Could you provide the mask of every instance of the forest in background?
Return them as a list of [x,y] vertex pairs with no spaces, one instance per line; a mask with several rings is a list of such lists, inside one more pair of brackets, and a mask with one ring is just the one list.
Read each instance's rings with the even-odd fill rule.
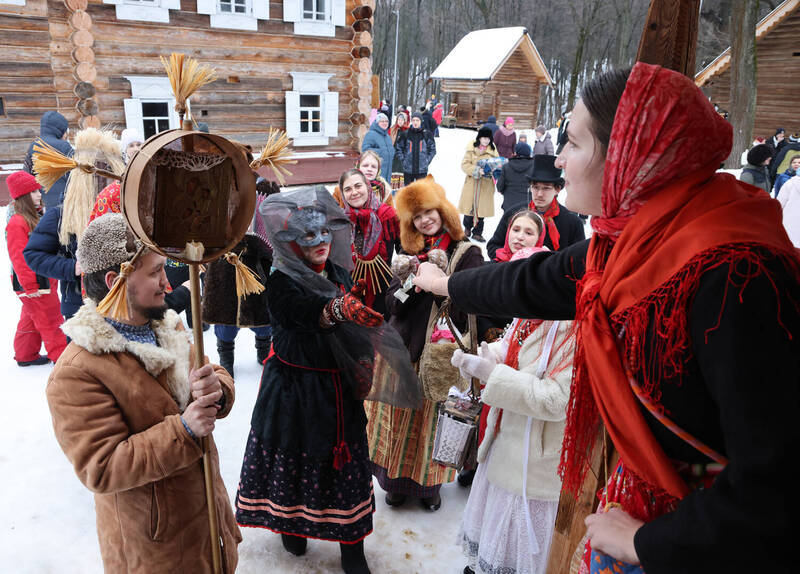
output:
[[[464,35],[474,30],[512,26],[525,26],[549,70],[554,83],[554,89],[544,89],[540,97],[539,122],[553,126],[563,108],[570,108],[583,83],[608,67],[629,67],[634,61],[650,0],[377,0],[374,20],[373,73],[379,75],[381,99],[391,100],[394,68],[396,18],[394,11],[399,11],[399,28],[397,68],[397,103],[419,106],[433,93],[438,94],[438,82],[429,82],[430,74]],[[696,65],[698,72],[730,45],[729,33],[733,0],[703,0],[699,25]],[[760,0],[758,19],[762,18],[780,4],[781,0]]]

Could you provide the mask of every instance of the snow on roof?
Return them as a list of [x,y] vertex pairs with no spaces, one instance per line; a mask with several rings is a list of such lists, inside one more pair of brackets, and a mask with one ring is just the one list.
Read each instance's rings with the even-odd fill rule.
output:
[[430,78],[443,79],[490,80],[527,33],[525,27],[507,27],[505,28],[486,29],[471,32],[462,38],[459,42],[433,72]]

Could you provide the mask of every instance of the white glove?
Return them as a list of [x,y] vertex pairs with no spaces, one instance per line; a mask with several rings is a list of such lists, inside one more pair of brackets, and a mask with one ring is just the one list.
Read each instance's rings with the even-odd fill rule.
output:
[[475,355],[463,353],[459,348],[454,353],[451,359],[451,364],[455,367],[459,369],[461,375],[464,379],[468,380],[474,377],[482,381],[487,381],[496,365],[496,362]]
[[491,361],[496,364],[504,363],[504,357],[499,355],[500,353],[496,346],[490,347],[486,341],[483,341],[478,349],[478,356],[484,359]]

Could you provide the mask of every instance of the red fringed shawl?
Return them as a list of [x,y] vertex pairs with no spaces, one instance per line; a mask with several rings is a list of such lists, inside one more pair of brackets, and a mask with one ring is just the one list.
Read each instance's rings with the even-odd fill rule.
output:
[[[596,428],[601,418],[623,462],[646,484],[678,499],[688,494],[688,488],[649,429],[626,375],[618,345],[625,349],[627,363],[650,399],[659,404],[659,382],[682,374],[691,352],[688,320],[690,307],[702,274],[724,265],[740,290],[754,276],[770,273],[764,266],[764,250],[772,252],[795,277],[800,277],[797,258],[783,227],[779,204],[726,174],[714,173],[731,148],[732,127],[715,113],[705,97],[686,76],[639,62],[633,69],[615,118],[604,174],[602,217],[591,218],[595,232],[587,256],[585,275],[579,283],[576,307],[578,343],[560,470],[566,488],[577,494],[587,471]],[[656,334],[649,346],[644,345],[649,331]]]

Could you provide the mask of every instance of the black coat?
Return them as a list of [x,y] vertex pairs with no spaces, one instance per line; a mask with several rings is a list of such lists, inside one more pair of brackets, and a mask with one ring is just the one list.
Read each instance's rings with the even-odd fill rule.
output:
[[397,138],[395,144],[395,156],[400,159],[403,174],[427,174],[428,168],[436,153],[436,148],[433,133],[422,127],[418,129],[412,127],[400,133]]
[[497,191],[503,195],[502,211],[506,212],[512,210],[516,211],[518,207],[523,207],[528,205],[530,201],[529,186],[529,181],[528,176],[533,166],[533,159],[529,157],[514,156],[503,166],[500,177],[497,181],[496,186]]
[[[312,292],[281,271],[275,270],[270,274],[266,287],[268,304],[272,328],[272,343],[275,354],[266,361],[251,421],[252,427],[267,447],[305,454],[318,459],[331,459],[337,435],[336,387],[332,373],[324,369],[337,369],[333,340],[338,326],[326,330],[319,326],[319,317],[329,298]],[[344,440],[350,444],[361,444],[366,438],[366,417],[362,401],[354,396],[355,381],[349,379],[346,373],[341,373],[342,409],[344,420]],[[328,279],[349,291],[352,284],[348,271],[327,262]]]
[[[210,263],[204,276],[203,321],[212,324],[232,325],[240,327],[257,327],[269,325],[269,315],[267,307],[267,294],[265,290],[260,293],[247,295],[240,301],[236,293],[236,268],[222,257]],[[272,263],[272,251],[265,241],[253,234],[247,234],[231,251],[240,256],[240,261],[253,271],[261,284],[265,286]]]
[[[687,317],[691,343],[681,385],[674,380],[661,381],[661,402],[675,423],[732,460],[709,488],[694,491],[681,501],[676,510],[658,518],[638,529],[634,541],[637,553],[647,574],[727,572],[793,572],[796,568],[792,548],[797,514],[796,477],[791,469],[800,435],[796,419],[800,403],[800,316],[795,302],[800,300],[797,284],[769,253],[762,260],[778,280],[775,286],[763,275],[748,280],[740,289],[729,284],[727,264],[702,273]],[[467,311],[549,319],[575,319],[576,281],[583,277],[588,240],[554,253],[538,253],[527,259],[454,274],[449,281],[449,292],[454,304]],[[708,459],[660,424],[642,407],[646,422],[669,458],[690,463],[709,463]]]
[[[553,219],[560,236],[558,249],[562,250],[568,246],[585,239],[585,233],[583,223],[579,217],[559,203],[559,214]],[[510,218],[521,209],[528,207],[524,205],[514,209],[505,211],[492,237],[487,244],[487,252],[490,258],[494,259],[496,251],[504,246]],[[547,233],[543,243],[548,249],[553,250],[553,244]]]
[[423,123],[422,125],[431,135],[435,134],[438,125],[432,115],[432,112],[427,108],[422,114],[422,119]]
[[[40,138],[69,158],[73,155],[73,148],[66,140],[62,139],[68,128],[68,120],[62,115],[54,110],[43,113],[40,123]],[[63,197],[70,172],[66,172],[48,191],[43,192],[42,199],[43,206],[47,209],[60,205],[63,201]],[[32,155],[34,142],[30,143],[23,166],[26,172],[33,173]]]

